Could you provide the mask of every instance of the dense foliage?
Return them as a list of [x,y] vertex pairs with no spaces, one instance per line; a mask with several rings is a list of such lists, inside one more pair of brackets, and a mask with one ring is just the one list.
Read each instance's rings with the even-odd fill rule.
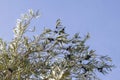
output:
[[89,34],[88,34],[83,38],[80,37],[78,33],[74,34],[74,36],[73,37],[69,36],[70,35],[65,32],[65,28],[61,23],[60,19],[59,18],[56,22],[55,28],[54,30],[47,28],[44,29],[42,33],[36,36],[33,35],[32,37],[26,36],[26,32],[32,32],[36,30],[34,29],[30,30],[28,27],[30,26],[30,23],[33,18],[37,18],[39,15],[38,11],[36,12],[31,11],[33,10],[29,10],[29,12],[23,15],[22,16],[21,18],[17,20],[16,27],[13,29],[14,33],[14,38],[10,41],[12,42],[4,42],[1,38],[0,41],[0,80],[98,80],[96,74],[100,72],[100,73],[105,74],[109,71],[110,71],[113,66],[111,62],[112,61],[110,57],[97,55],[94,50],[89,50],[89,46],[85,45],[86,40],[89,38]]

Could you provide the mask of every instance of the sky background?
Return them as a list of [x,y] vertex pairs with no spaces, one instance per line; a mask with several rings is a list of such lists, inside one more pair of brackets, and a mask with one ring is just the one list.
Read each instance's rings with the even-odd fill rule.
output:
[[[3,38],[3,40],[8,41],[12,40],[13,34],[12,29],[15,27],[16,23],[16,19],[18,19],[22,13],[24,13],[28,11],[28,9],[39,10],[41,15],[41,17],[33,22],[36,27],[36,34],[40,33],[44,28],[44,27],[53,28],[54,28],[56,20],[59,18],[62,20],[63,25],[67,26],[66,27],[67,32],[72,35],[73,33],[80,32],[81,36],[83,36],[87,34],[89,32],[91,36],[87,44],[92,48],[90,49],[95,49],[97,54],[104,55],[108,55],[112,58],[113,62],[116,66],[117,67],[113,69],[113,71],[106,75],[98,75],[100,76],[102,80],[120,80],[120,0],[28,0],[1,0],[0,3],[0,38]],[[33,26],[33,25],[34,24],[30,25]]]

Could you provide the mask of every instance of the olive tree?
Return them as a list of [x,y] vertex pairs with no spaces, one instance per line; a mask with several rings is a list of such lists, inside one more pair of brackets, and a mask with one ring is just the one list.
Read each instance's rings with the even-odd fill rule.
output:
[[89,34],[88,34],[84,37],[80,37],[79,33],[76,33],[72,36],[65,32],[65,28],[61,23],[60,19],[57,20],[54,29],[44,28],[43,32],[42,32],[36,36],[34,35],[32,36],[26,35],[26,32],[34,32],[36,28],[31,29],[31,31],[29,27],[32,19],[40,17],[39,16],[39,12],[37,11],[35,12],[31,10],[30,9],[28,13],[22,15],[21,18],[17,20],[16,27],[13,29],[14,35],[13,39],[9,42],[6,42],[1,39],[0,40],[0,80],[97,80],[99,79],[96,74],[99,73],[105,74],[109,71],[111,71],[112,67],[113,67],[111,58],[107,56],[103,56],[96,54],[95,50],[91,50],[86,44],[86,41],[90,38]]

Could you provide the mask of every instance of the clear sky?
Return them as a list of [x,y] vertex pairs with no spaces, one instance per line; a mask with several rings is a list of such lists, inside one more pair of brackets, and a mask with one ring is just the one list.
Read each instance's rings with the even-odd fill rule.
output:
[[21,13],[24,13],[29,10],[27,9],[39,10],[41,14],[41,17],[37,20],[35,20],[34,25],[36,26],[37,30],[37,33],[41,33],[39,31],[43,30],[44,27],[54,28],[55,23],[58,18],[60,18],[62,21],[63,25],[67,26],[66,27],[67,32],[71,34],[78,32],[83,36],[88,32],[90,33],[91,37],[87,44],[90,45],[91,48],[96,50],[96,53],[104,55],[108,55],[112,58],[113,62],[116,66],[117,67],[113,69],[113,71],[106,75],[100,75],[102,79],[103,80],[120,80],[120,35],[120,0],[1,0],[0,3],[0,37],[7,41],[11,41],[9,40],[11,39],[13,34],[12,30],[15,26],[16,22],[16,19],[19,18],[19,17]]

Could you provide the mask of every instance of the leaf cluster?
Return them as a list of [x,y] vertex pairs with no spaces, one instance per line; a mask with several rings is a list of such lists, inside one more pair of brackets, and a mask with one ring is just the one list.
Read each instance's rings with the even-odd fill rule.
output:
[[[33,37],[29,37],[24,34],[29,31],[31,30],[27,29],[29,28],[30,23],[33,18],[37,18],[39,15],[38,11],[36,12],[31,11],[33,10],[29,10],[29,12],[23,15],[22,16],[21,18],[17,20],[16,27],[13,29],[14,33],[14,37],[12,41],[8,43],[4,42],[1,38],[0,41],[0,80],[49,80],[74,80],[72,79],[81,80],[97,80],[96,73],[97,72],[104,74],[108,73],[108,71],[110,71],[113,66],[111,62],[112,61],[110,57],[97,55],[94,50],[89,50],[89,46],[85,45],[85,42],[89,39],[90,35],[88,33],[84,38],[80,38],[79,33],[74,34],[74,36],[70,38],[69,34],[66,33],[65,29],[66,29],[61,23],[60,19],[59,18],[56,22],[55,28],[54,30],[47,28],[44,29],[42,33],[36,36],[33,35]],[[35,31],[35,28],[32,30],[30,31]]]

